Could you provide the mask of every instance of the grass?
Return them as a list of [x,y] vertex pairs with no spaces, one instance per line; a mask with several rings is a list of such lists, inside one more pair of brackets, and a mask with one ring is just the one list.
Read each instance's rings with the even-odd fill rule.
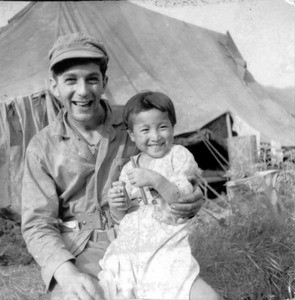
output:
[[213,286],[225,299],[232,300],[248,300],[269,299],[276,300],[289,299],[294,295],[295,289],[295,248],[294,250],[295,240],[294,236],[295,228],[295,224],[294,220],[289,219],[282,223],[278,224],[264,208],[260,211],[255,210],[256,206],[252,206],[254,210],[244,215],[234,215],[230,217],[224,223],[212,222],[210,224],[197,222],[193,228],[190,239],[192,248],[192,252],[200,264],[201,272],[201,276]]
[[283,211],[274,210],[270,202],[269,194],[263,192],[257,188],[257,181],[237,184],[231,192],[231,199],[223,198],[223,206],[229,210],[229,216],[219,220],[213,218],[209,221],[199,216],[192,225],[190,240],[193,254],[200,264],[201,276],[208,282],[227,300],[277,300],[294,299],[295,295],[295,186],[295,167],[293,162],[287,161],[279,165],[269,165],[267,168],[265,163],[257,164],[257,170],[277,169],[278,175],[275,188],[279,203],[283,205]]
[[45,293],[45,288],[40,276],[39,267],[35,263],[31,263],[28,265],[12,265],[3,267],[0,267],[0,300],[50,300],[49,294]]
[[[45,293],[45,287],[40,275],[40,271],[39,268],[31,256],[27,251],[24,241],[21,234],[20,225],[20,220],[17,218],[13,218],[17,215],[9,215],[9,210],[8,212],[1,209],[0,226],[0,300],[50,300],[49,294]],[[8,214],[10,218],[6,218]]]

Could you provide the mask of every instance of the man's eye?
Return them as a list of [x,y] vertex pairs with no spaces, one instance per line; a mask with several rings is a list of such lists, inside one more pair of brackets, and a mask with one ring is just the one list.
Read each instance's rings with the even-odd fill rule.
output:
[[91,84],[95,84],[99,82],[99,78],[94,77],[90,77],[90,79],[89,77],[87,81]]
[[145,132],[144,133],[149,131],[147,130],[149,129],[142,129],[141,132]]
[[66,78],[65,81],[67,84],[72,84],[76,82],[77,81],[73,78]]

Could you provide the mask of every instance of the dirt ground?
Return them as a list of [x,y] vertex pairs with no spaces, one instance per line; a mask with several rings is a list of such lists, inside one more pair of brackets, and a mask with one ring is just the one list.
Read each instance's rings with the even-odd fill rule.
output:
[[50,298],[45,292],[45,288],[41,278],[39,268],[33,260],[32,256],[28,252],[21,234],[20,223],[20,216],[7,208],[1,208],[0,211],[0,300],[46,300]]

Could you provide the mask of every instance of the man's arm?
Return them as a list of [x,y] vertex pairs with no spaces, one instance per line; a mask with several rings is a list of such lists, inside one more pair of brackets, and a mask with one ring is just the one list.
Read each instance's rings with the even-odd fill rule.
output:
[[47,167],[42,160],[36,153],[41,152],[36,141],[33,141],[27,149],[27,153],[25,163],[22,190],[22,232],[29,251],[40,266],[43,279],[48,289],[53,275],[57,267],[66,261],[74,260],[74,256],[67,249],[61,237],[58,225],[58,218],[59,204],[55,182],[49,174]]
[[22,202],[22,231],[29,251],[33,256],[41,268],[41,273],[47,289],[49,289],[54,277],[64,292],[64,299],[69,299],[73,300],[78,299],[104,299],[101,295],[98,283],[89,275],[82,273],[74,266],[75,258],[68,250],[62,239],[58,224],[59,201],[56,190],[56,185],[47,168],[45,163],[36,153],[43,153],[38,147],[37,141],[34,141],[27,149],[23,181]]

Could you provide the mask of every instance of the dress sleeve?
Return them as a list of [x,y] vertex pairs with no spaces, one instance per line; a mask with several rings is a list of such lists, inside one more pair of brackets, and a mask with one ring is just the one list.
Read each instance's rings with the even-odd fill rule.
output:
[[197,174],[201,174],[201,171],[193,156],[191,152],[183,146],[179,145],[174,145],[172,149],[172,164],[174,172],[172,176],[169,180],[177,186],[179,190],[181,196],[189,193],[193,192],[193,188],[192,184],[188,180],[189,176]]

